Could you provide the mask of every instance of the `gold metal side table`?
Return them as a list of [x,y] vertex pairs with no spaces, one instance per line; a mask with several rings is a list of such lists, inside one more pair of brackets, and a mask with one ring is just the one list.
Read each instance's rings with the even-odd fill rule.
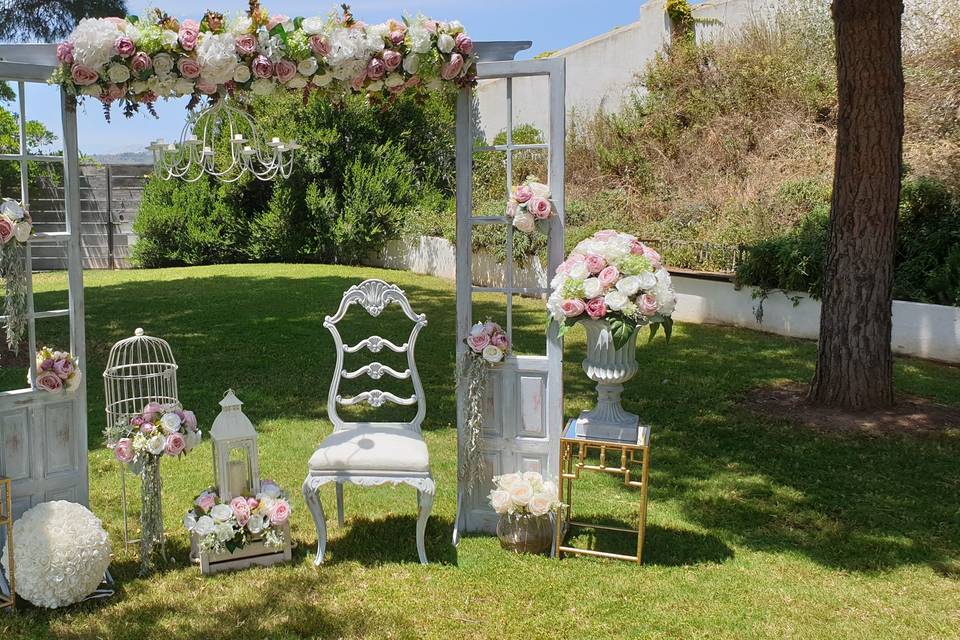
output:
[[9,478],[0,476],[0,526],[4,531],[4,540],[0,540],[0,556],[2,556],[2,544],[6,544],[9,566],[9,574],[4,578],[3,572],[0,570],[0,609],[13,607],[15,603],[15,572],[13,546],[13,520],[11,482]]
[[[555,534],[555,554],[558,559],[564,554],[583,555],[631,561],[641,564],[645,535],[648,492],[648,478],[650,454],[650,428],[641,426],[637,442],[606,440],[596,440],[576,436],[576,419],[570,419],[560,440],[560,459],[559,498],[566,506],[558,510]],[[572,519],[572,496],[574,480],[579,479],[583,470],[612,474],[623,477],[624,486],[639,489],[639,520],[637,529],[608,526],[579,521]],[[637,534],[636,555],[628,555],[563,545],[568,530],[573,527],[583,527]],[[600,457],[596,464],[587,458],[593,451]]]

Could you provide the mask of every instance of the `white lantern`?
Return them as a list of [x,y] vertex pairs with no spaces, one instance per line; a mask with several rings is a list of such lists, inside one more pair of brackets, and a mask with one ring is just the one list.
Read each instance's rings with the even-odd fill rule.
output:
[[256,496],[260,491],[260,484],[257,445],[257,436],[254,426],[241,409],[242,403],[230,388],[219,403],[222,408],[221,412],[214,421],[210,431],[213,447],[215,482],[221,500],[228,502],[233,498],[239,496]]

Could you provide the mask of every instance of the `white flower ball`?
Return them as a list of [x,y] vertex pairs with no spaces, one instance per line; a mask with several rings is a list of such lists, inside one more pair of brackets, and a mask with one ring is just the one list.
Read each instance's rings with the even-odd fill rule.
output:
[[[96,516],[82,505],[65,501],[53,501],[39,504],[25,512],[13,525],[16,588],[17,594],[35,605],[50,608],[58,608],[78,602],[97,589],[110,563],[111,549],[107,533]],[[2,564],[6,570],[9,562],[8,552],[5,547]]]

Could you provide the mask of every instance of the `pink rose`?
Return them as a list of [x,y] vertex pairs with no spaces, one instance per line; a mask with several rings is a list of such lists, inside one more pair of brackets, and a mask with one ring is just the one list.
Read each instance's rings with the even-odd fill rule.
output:
[[372,58],[367,65],[367,75],[370,79],[375,80],[381,79],[385,72],[385,65],[384,61],[377,58]]
[[255,58],[252,64],[252,70],[255,76],[259,78],[270,78],[273,74],[274,66],[267,57],[261,54]]
[[56,55],[59,62],[66,64],[73,64],[73,55],[74,45],[70,42],[63,42],[57,45]]
[[458,77],[462,70],[464,65],[464,58],[458,52],[451,55],[450,60],[441,67],[441,77],[445,80],[452,80]]
[[275,26],[289,22],[290,18],[288,16],[281,14],[277,14],[272,16],[271,16],[266,26],[267,26],[268,31],[273,29]]
[[230,506],[237,521],[241,526],[245,525],[249,519],[251,514],[251,509],[245,497],[237,496],[230,501]]
[[276,500],[269,513],[270,521],[272,525],[280,525],[287,521],[290,513],[290,508],[288,503],[283,499]]
[[403,60],[403,56],[399,52],[391,50],[386,50],[383,54],[383,63],[387,71],[393,71],[399,67]]
[[[180,26],[178,33],[178,38],[182,48],[186,51],[193,51],[196,46],[199,33],[199,25],[193,20],[185,20]],[[193,25],[197,25],[195,28]]]
[[131,438],[120,438],[114,446],[114,454],[116,459],[120,462],[125,464],[131,462],[134,457],[134,452]]
[[294,62],[284,59],[276,63],[274,69],[278,80],[283,83],[287,82],[295,76],[297,71],[297,66]]
[[464,55],[470,55],[474,50],[474,44],[471,38],[466,33],[459,33],[455,39],[456,46]]
[[157,430],[156,426],[150,422],[145,422],[139,427],[139,432],[147,436],[153,435]]
[[590,274],[593,275],[599,274],[607,265],[605,258],[596,254],[588,254],[585,259],[586,265]]
[[204,512],[209,512],[216,503],[215,495],[211,493],[202,493],[195,501],[195,505],[199,507]]
[[405,38],[406,33],[405,29],[397,29],[390,32],[389,37],[391,42],[395,45],[399,45],[403,43]]
[[597,297],[590,300],[586,303],[586,313],[593,319],[600,319],[604,318],[607,312],[606,306],[603,297]]
[[575,265],[582,263],[585,259],[583,255],[579,254],[572,254],[563,262],[558,266],[556,272],[559,274],[569,274],[569,273]]
[[312,35],[309,40],[309,44],[314,53],[319,56],[325,56],[329,54],[331,50],[330,44],[320,35]]
[[661,262],[661,256],[658,252],[653,249],[649,247],[644,245],[643,247],[642,254],[653,262],[653,263],[658,264]]
[[54,365],[54,360],[51,358],[46,358],[39,364],[39,369],[43,371],[52,370]]
[[46,371],[39,374],[36,379],[36,388],[51,392],[59,392],[63,387],[63,381],[57,374],[52,371]]
[[409,88],[417,86],[421,83],[420,77],[415,75],[410,77],[407,81],[404,86],[405,88]]
[[618,232],[614,230],[607,229],[605,230],[601,230],[594,234],[594,238],[601,241],[605,241],[610,240],[618,236]]
[[478,353],[482,352],[484,348],[490,344],[490,336],[486,334],[481,334],[479,335],[472,335],[467,338],[467,344],[474,352]]
[[143,418],[139,416],[134,417],[130,419],[130,424],[131,426],[138,427],[142,426],[145,422]]
[[584,313],[586,309],[586,305],[582,300],[576,299],[566,299],[561,304],[561,309],[565,316],[569,318],[572,317],[576,317]]
[[151,402],[145,405],[141,413],[144,422],[154,422],[163,411],[163,406],[156,402]]
[[598,278],[603,287],[606,288],[612,287],[616,283],[620,276],[619,270],[614,266],[610,265],[601,270],[598,276]]
[[111,101],[122,99],[125,94],[125,89],[117,84],[112,84],[108,86],[106,94],[106,98]]
[[552,210],[552,206],[547,199],[539,197],[532,197],[527,206],[528,209],[534,217],[539,220],[544,220],[550,217]]
[[137,52],[134,56],[131,62],[131,67],[134,72],[139,73],[149,69],[152,65],[152,60],[149,55],[144,52]]
[[6,244],[8,242],[15,236],[15,227],[9,220],[4,217],[0,217],[0,243]]
[[66,359],[56,360],[53,366],[53,371],[63,379],[66,380],[74,371],[74,363]]
[[644,294],[640,297],[638,306],[642,315],[647,316],[656,315],[658,307],[656,298],[649,294]]
[[83,86],[87,86],[96,83],[99,77],[96,71],[86,66],[79,64],[74,64],[71,68],[71,78],[76,85]]
[[178,60],[177,65],[179,72],[184,78],[193,79],[198,77],[201,71],[200,66],[195,59],[187,57],[183,57]]
[[256,50],[257,44],[257,40],[253,35],[245,34],[237,37],[235,41],[235,47],[238,53],[242,55],[247,55],[251,54]]
[[176,432],[167,436],[164,449],[166,454],[172,456],[177,456],[185,449],[186,443],[183,435],[178,432]]
[[247,504],[251,511],[255,509],[259,506],[259,501],[254,497],[251,497],[247,498]]
[[188,428],[192,430],[197,428],[197,420],[195,415],[193,411],[188,410],[184,410],[182,413],[182,421]]
[[132,40],[126,36],[119,36],[114,43],[114,49],[119,56],[123,58],[127,58],[134,54],[136,48]]
[[521,184],[514,188],[514,199],[521,204],[528,202],[533,197],[533,193],[531,188],[525,184]]
[[208,95],[212,95],[217,92],[217,85],[202,78],[199,78],[196,83],[196,89],[202,93]]
[[490,339],[490,344],[499,348],[505,351],[509,348],[509,339],[505,332],[496,332]]

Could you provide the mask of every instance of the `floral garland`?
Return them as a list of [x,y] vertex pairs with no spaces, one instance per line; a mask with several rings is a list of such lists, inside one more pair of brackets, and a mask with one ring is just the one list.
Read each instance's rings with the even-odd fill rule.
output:
[[489,370],[501,363],[510,351],[509,337],[499,324],[488,321],[473,325],[469,336],[463,340],[469,348],[461,360],[458,372],[458,384],[467,384],[467,404],[465,408],[465,422],[467,430],[467,437],[463,445],[464,460],[459,473],[461,486],[465,486],[469,495],[483,476],[484,464],[482,446],[483,406]]
[[[83,375],[77,365],[76,358],[70,352],[53,350],[49,347],[44,347],[36,353],[36,362],[37,378],[33,384],[33,388],[51,393],[59,393],[65,390],[74,391],[79,385]],[[28,372],[28,383],[30,377]]]
[[626,344],[638,326],[649,325],[651,339],[662,325],[668,340],[672,332],[672,316],[677,300],[668,271],[663,267],[661,257],[656,251],[640,242],[635,236],[611,230],[602,230],[578,244],[564,262],[559,265],[550,286],[554,289],[547,301],[548,314],[559,323],[561,336],[580,319],[608,320],[617,349]]
[[506,211],[506,216],[511,219],[514,227],[528,234],[534,232],[537,222],[549,219],[556,211],[548,186],[537,181],[535,177],[530,176],[522,183],[514,187]]
[[271,95],[279,91],[301,92],[305,100],[310,92],[322,90],[335,101],[347,93],[362,93],[377,101],[390,100],[406,90],[436,89],[445,85],[470,86],[476,81],[476,58],[473,41],[459,22],[440,22],[421,15],[369,25],[355,19],[346,4],[341,14],[296,18],[270,13],[253,0],[247,12],[228,19],[223,14],[208,11],[199,22],[191,19],[178,20],[156,9],[147,20],[132,16],[125,18],[88,18],[82,20],[64,42],[57,46],[58,69],[50,79],[76,98],[93,97],[102,101],[108,119],[111,102],[121,102],[128,117],[144,105],[152,112],[155,99],[191,95],[190,109],[203,97],[240,94]]
[[193,508],[182,518],[185,528],[197,537],[200,550],[217,553],[230,552],[240,549],[252,540],[262,540],[269,548],[281,548],[285,544],[283,526],[289,519],[291,508],[287,495],[274,481],[262,480],[260,492],[254,497],[235,496],[229,503],[223,502],[213,487],[195,497]]
[[4,303],[4,311],[7,318],[5,330],[8,348],[16,355],[27,330],[27,268],[25,247],[32,234],[32,220],[27,208],[20,203],[9,198],[3,198],[0,202],[0,276],[5,279],[6,293]]

